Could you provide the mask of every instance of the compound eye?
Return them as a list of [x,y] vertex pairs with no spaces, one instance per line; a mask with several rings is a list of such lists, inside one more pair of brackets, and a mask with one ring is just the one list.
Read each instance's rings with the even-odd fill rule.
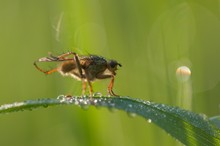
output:
[[115,61],[110,61],[109,65],[110,65],[111,68],[115,68],[117,64],[117,62]]

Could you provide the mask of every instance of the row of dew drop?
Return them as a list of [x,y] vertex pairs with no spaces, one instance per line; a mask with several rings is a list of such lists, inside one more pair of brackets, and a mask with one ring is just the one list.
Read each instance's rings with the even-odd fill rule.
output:
[[[72,104],[77,105],[83,109],[84,110],[88,110],[91,105],[96,106],[94,107],[99,108],[105,106],[109,109],[110,112],[114,112],[118,110],[117,109],[115,106],[115,103],[110,100],[109,101],[109,97],[103,97],[101,93],[94,93],[93,96],[93,98],[91,98],[88,96],[70,96],[60,95],[56,98],[61,102],[59,103],[66,104]],[[133,118],[137,116],[137,114],[133,112],[130,112],[129,108],[133,108],[133,106],[132,104],[128,104],[127,108],[124,110],[127,111],[128,116]],[[152,104],[151,103],[150,101],[144,101],[140,100],[144,103],[148,105]],[[151,123],[153,121],[150,119],[146,119],[148,123]],[[113,98],[115,97],[110,97]]]

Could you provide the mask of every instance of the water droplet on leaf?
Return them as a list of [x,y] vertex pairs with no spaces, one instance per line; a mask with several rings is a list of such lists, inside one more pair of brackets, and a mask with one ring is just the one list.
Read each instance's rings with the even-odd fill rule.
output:
[[93,94],[93,97],[102,97],[102,94],[99,92],[97,92]]
[[127,112],[128,116],[133,118],[136,117],[136,113],[131,112]]
[[147,122],[150,123],[153,121],[150,119],[148,119]]
[[131,108],[134,106],[131,104],[129,104],[128,107]]
[[83,104],[82,103],[81,108],[84,110],[88,110],[89,109],[89,105]]
[[144,101],[144,104],[150,105],[150,101]]
[[43,107],[46,108],[48,107],[48,104],[43,104]]

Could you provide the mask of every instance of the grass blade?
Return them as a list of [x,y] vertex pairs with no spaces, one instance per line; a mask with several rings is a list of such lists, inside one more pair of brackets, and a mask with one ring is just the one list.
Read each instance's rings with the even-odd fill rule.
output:
[[112,108],[122,110],[129,113],[133,113],[143,117],[146,119],[150,120],[157,125],[163,129],[172,136],[177,139],[184,144],[187,145],[220,145],[220,130],[213,125],[207,117],[176,107],[171,106],[137,99],[136,98],[124,97],[119,98],[113,97],[110,98],[106,97],[94,97],[93,99],[77,97],[70,97],[60,96],[56,99],[51,98],[45,99],[29,100],[22,102],[17,102],[10,104],[0,105],[0,113],[7,113],[28,110],[32,110],[39,107],[46,107],[58,105],[78,105],[83,107],[86,106],[91,106]]

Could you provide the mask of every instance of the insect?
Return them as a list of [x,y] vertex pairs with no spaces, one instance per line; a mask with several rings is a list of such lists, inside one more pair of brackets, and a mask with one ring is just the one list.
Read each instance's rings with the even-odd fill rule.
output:
[[[95,55],[80,56],[77,54],[73,52],[68,52],[58,56],[54,56],[50,53],[49,52],[48,57],[45,57],[41,58],[34,62],[34,66],[40,71],[48,75],[49,74],[56,72],[58,72],[62,75],[66,76],[70,76],[78,80],[82,81],[82,95],[84,95],[86,91],[87,85],[88,82],[89,88],[90,98],[93,94],[93,90],[91,82],[96,81],[94,80],[101,79],[99,80],[110,78],[110,82],[108,86],[108,94],[112,96],[118,96],[112,91],[116,74],[117,66],[121,67],[122,65],[115,60],[107,60],[103,57]],[[59,63],[58,67],[50,70],[46,71],[37,66],[37,62],[59,62]]]

